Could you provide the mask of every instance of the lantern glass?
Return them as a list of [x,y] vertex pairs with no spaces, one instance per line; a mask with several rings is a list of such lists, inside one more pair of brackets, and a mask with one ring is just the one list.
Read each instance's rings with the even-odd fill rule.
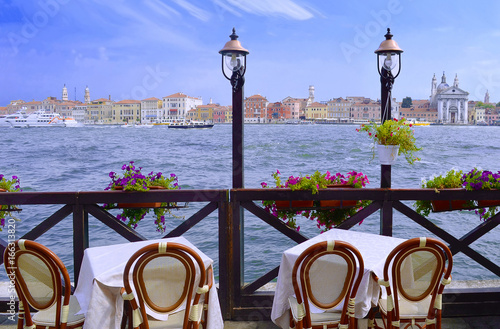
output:
[[240,69],[244,67],[244,55],[243,55],[239,53],[233,53],[235,52],[231,53],[224,54],[225,59],[225,63],[228,69],[234,72],[235,71]]
[[397,75],[399,71],[400,59],[400,53],[388,52],[386,53],[380,53],[379,56],[379,66],[380,70],[383,66],[383,68],[388,71],[391,71],[393,75]]

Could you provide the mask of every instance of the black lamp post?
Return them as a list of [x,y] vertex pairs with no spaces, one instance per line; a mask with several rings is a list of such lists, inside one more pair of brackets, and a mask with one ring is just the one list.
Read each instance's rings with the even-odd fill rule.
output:
[[[386,40],[383,41],[375,52],[377,55],[377,67],[380,75],[381,87],[381,121],[382,125],[386,120],[391,120],[391,109],[392,89],[395,78],[399,75],[401,68],[401,54],[403,51],[393,39],[389,27],[385,36]],[[393,217],[392,210],[392,202],[384,202],[380,215],[380,234],[388,236],[392,236]],[[391,188],[391,165],[381,165],[381,188]]]
[[[391,109],[392,89],[395,78],[399,75],[401,68],[401,54],[403,51],[393,39],[389,27],[385,36],[386,40],[383,41],[375,52],[377,55],[377,67],[380,75],[381,87],[381,122],[382,124],[387,120],[391,120]],[[391,188],[391,165],[381,165],[381,188]]]
[[[246,71],[246,56],[250,52],[242,47],[233,27],[231,38],[219,52],[222,56],[222,70],[225,77],[231,82],[232,88],[232,106],[233,116],[232,129],[233,139],[232,143],[233,151],[233,168],[232,172],[233,188],[244,188],[243,161],[243,132],[244,116],[243,103],[244,75]],[[226,72],[229,69],[231,73]]]
[[386,36],[386,38],[375,52],[377,55],[377,63],[378,71],[381,77],[381,123],[391,119],[391,96],[392,88],[395,78],[399,75],[401,68],[401,54],[403,51],[398,45],[395,40],[392,39],[392,35],[388,27]]

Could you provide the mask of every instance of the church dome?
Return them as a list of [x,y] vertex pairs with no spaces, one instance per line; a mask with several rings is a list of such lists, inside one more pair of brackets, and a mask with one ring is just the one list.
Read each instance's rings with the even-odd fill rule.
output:
[[450,87],[449,86],[447,83],[443,82],[439,84],[437,88],[437,92],[440,92]]

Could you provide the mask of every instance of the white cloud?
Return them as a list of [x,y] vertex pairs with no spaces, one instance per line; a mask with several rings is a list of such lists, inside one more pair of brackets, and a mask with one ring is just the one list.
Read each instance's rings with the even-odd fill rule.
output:
[[159,14],[166,17],[171,17],[172,15],[170,14],[174,14],[178,16],[180,15],[180,13],[171,7],[162,2],[158,0],[145,0],[145,4]]
[[210,13],[209,13],[185,0],[173,0],[176,4],[180,6],[186,10],[194,17],[202,21],[207,22],[210,18]]
[[291,0],[272,0],[274,1],[266,0],[226,0],[228,4],[238,8],[248,13],[264,16],[282,16],[290,19],[299,20],[305,20],[315,17],[311,12],[297,4]]

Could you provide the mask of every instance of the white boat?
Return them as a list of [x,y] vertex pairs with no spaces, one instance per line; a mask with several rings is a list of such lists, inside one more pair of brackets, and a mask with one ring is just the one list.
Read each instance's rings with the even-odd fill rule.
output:
[[26,117],[21,117],[13,120],[12,124],[14,128],[22,128],[45,127],[66,127],[64,120],[58,113],[47,112],[43,110],[33,112]]
[[168,124],[168,128],[185,129],[206,129],[211,128],[215,125],[211,123],[206,123],[197,121],[189,120],[185,120],[187,121],[182,121],[173,123],[169,125]]
[[62,119],[64,120],[65,127],[82,127],[85,126],[81,123],[77,122],[74,118],[70,117],[66,117]]
[[27,117],[27,114],[23,111],[17,111],[16,113],[4,115],[0,116],[0,128],[9,128],[13,127],[13,123],[16,119],[23,118]]

